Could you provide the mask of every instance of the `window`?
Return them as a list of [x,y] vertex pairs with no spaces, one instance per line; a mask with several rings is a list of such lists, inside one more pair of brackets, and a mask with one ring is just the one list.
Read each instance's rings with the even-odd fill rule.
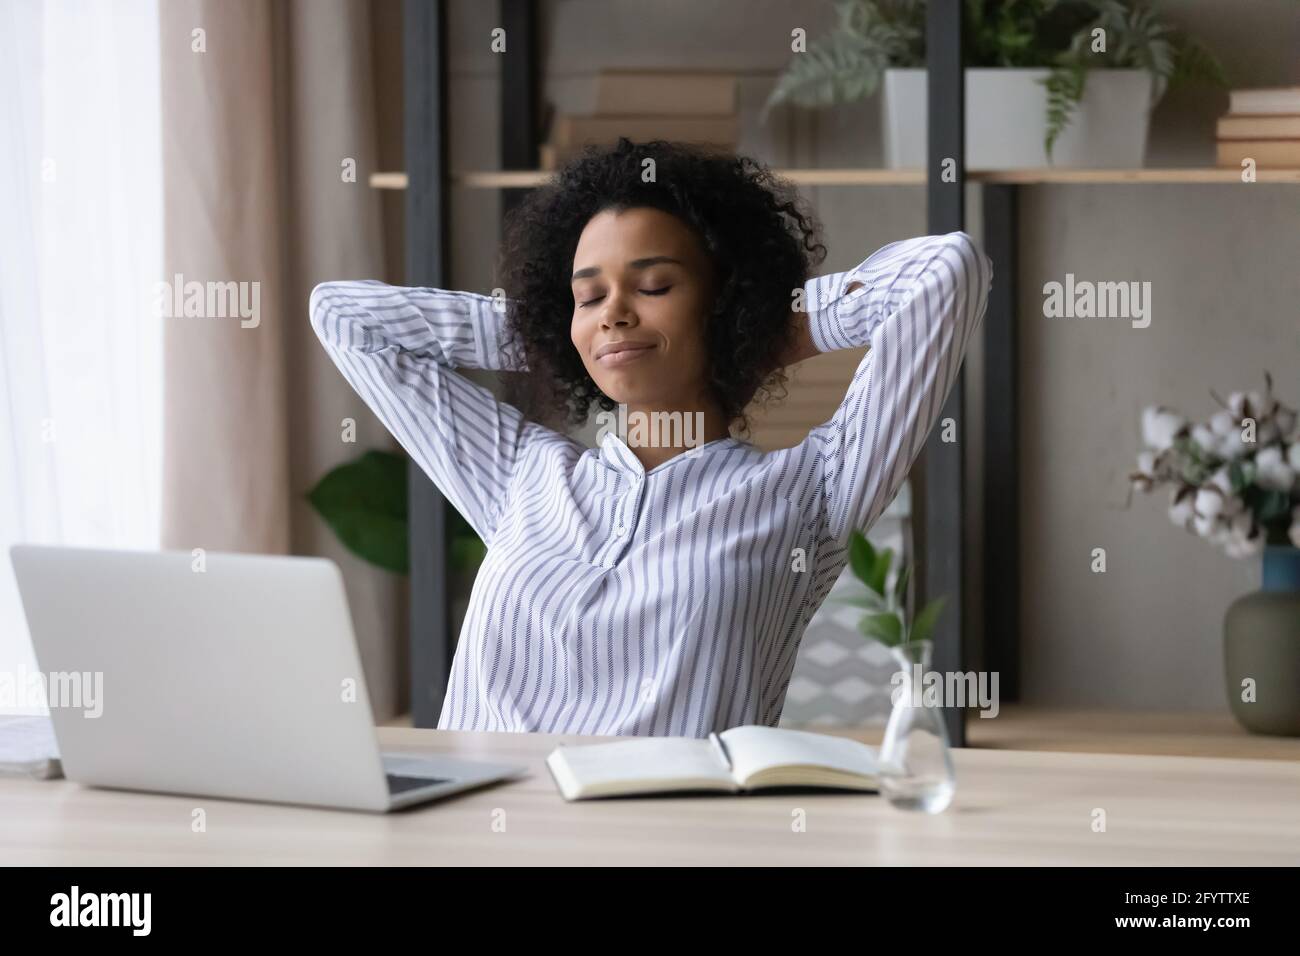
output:
[[[153,310],[154,288],[162,277],[162,201],[158,13],[156,0],[98,3],[63,0],[10,0],[0,5],[0,283],[0,676],[36,669],[8,553],[10,543],[24,542],[131,548],[158,547],[161,491],[162,323]],[[31,710],[0,698],[0,713]]]

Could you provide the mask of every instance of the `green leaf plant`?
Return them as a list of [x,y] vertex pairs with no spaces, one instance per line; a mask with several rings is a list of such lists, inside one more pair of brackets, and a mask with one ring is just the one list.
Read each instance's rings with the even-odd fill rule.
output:
[[[1050,162],[1055,143],[1071,121],[1084,95],[1088,72],[1095,69],[1143,69],[1152,77],[1150,106],[1154,107],[1169,87],[1201,81],[1222,89],[1229,85],[1221,64],[1202,45],[1167,26],[1143,0],[966,0],[962,60],[967,67],[1049,68],[1051,72],[1042,82],[1047,90],[1044,145]],[[764,123],[773,107],[784,102],[807,108],[824,108],[861,99],[877,92],[885,69],[924,67],[926,0],[833,0],[839,22],[827,35],[808,41],[807,50],[795,53],[759,114]]]
[[911,570],[910,565],[902,565],[892,587],[888,586],[889,573],[894,557],[892,549],[886,548],[877,551],[863,533],[855,529],[851,534],[849,544],[849,565],[854,576],[865,585],[866,594],[831,599],[864,610],[857,627],[864,636],[891,648],[928,640],[946,602],[946,596],[940,596],[930,601],[909,623],[906,611],[908,586]]
[[[404,455],[372,449],[353,461],[337,466],[320,479],[305,497],[316,512],[331,528],[347,549],[367,562],[398,574],[409,574],[407,492],[407,459]],[[476,569],[486,553],[485,545],[457,510],[448,507],[449,543],[449,565],[458,572]]]

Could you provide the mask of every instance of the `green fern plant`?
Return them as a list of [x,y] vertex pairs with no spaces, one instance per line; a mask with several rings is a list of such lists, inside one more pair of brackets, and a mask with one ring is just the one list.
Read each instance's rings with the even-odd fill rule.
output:
[[849,544],[849,563],[852,573],[866,586],[866,594],[859,596],[837,597],[832,600],[861,608],[864,612],[857,626],[863,635],[888,647],[894,647],[928,640],[946,602],[945,595],[933,599],[909,622],[906,611],[910,566],[902,565],[892,588],[887,585],[894,554],[891,548],[884,548],[877,551],[861,531],[853,530]]
[[1084,93],[1086,78],[1086,69],[1078,63],[1055,67],[1043,81],[1047,95],[1044,147],[1050,161],[1057,140],[1067,127]]
[[781,76],[761,111],[760,120],[765,123],[772,107],[782,103],[790,103],[807,108],[820,108],[839,102],[851,102],[873,94],[878,88],[884,70],[890,67],[921,65],[924,61],[924,0],[834,0],[838,18],[838,26],[824,37],[810,41],[806,51],[796,55]]
[[[1056,141],[1069,124],[1084,94],[1088,70],[1101,68],[1145,69],[1152,77],[1152,107],[1170,87],[1201,80],[1223,88],[1228,85],[1222,66],[1203,46],[1166,26],[1141,0],[966,0],[963,61],[969,67],[1047,67],[1052,71],[1043,82],[1047,91],[1044,146],[1050,160]],[[785,103],[812,109],[858,100],[877,91],[886,68],[924,66],[925,0],[834,0],[838,23],[830,33],[809,43],[807,51],[794,56],[762,108],[760,119],[765,122],[774,106]],[[1104,31],[1104,50],[1096,39],[1097,29]]]
[[[1101,68],[1133,68],[1146,70],[1152,78],[1150,105],[1154,108],[1170,86],[1199,81],[1223,88],[1228,82],[1221,64],[1207,49],[1193,39],[1180,36],[1161,22],[1152,8],[1119,0],[1086,0],[1096,15],[1074,33],[1066,50],[1058,56],[1051,73],[1044,82],[1048,92],[1048,119],[1045,135],[1045,147],[1050,158],[1053,145],[1068,125],[1084,93],[1088,70]],[[1104,49],[1098,41],[1104,38]]]

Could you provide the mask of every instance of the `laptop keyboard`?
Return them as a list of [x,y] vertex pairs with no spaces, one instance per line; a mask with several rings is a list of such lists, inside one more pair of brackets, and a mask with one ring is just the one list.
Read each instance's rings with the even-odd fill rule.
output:
[[425,777],[415,777],[388,773],[386,777],[390,795],[396,795],[407,791],[449,781],[441,778]]

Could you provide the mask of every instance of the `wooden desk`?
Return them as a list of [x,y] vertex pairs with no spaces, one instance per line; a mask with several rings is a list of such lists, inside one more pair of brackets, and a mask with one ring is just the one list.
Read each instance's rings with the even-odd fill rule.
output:
[[[808,794],[698,798],[664,797],[565,803],[542,764],[555,743],[595,742],[595,737],[416,730],[386,727],[379,731],[384,750],[445,754],[526,764],[530,777],[388,816],[185,797],[93,790],[70,783],[0,778],[0,863],[25,865],[197,864],[482,865],[549,864],[766,864],[1295,865],[1300,863],[1300,762],[964,749],[953,751],[959,789],[952,806],[937,817],[897,811],[877,795]],[[191,833],[191,810],[200,805],[207,812],[207,833]],[[1093,808],[1107,811],[1107,832],[1092,832]],[[802,809],[807,832],[794,832],[792,825]]]

